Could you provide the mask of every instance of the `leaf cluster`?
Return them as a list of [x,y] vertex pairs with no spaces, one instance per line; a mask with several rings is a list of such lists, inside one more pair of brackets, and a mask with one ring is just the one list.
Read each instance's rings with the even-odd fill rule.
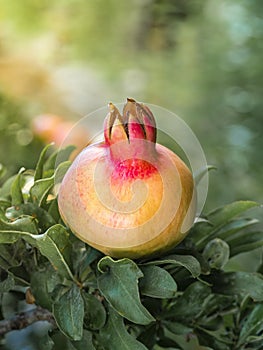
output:
[[215,210],[197,221],[186,239],[166,255],[158,258],[133,261],[127,258],[116,260],[102,254],[76,238],[64,224],[60,217],[54,190],[54,180],[63,176],[69,165],[68,159],[72,147],[62,150],[57,164],[57,152],[51,153],[48,145],[41,153],[35,171],[22,170],[4,183],[0,191],[0,273],[1,319],[10,318],[10,299],[15,306],[21,301],[26,302],[30,293],[34,304],[50,311],[54,318],[56,325],[45,334],[40,342],[40,349],[59,349],[63,347],[74,350],[90,349],[105,350],[177,350],[207,349],[222,350],[262,349],[263,336],[263,285],[262,266],[258,266],[258,272],[231,271],[227,269],[229,260],[236,255],[253,250],[263,245],[263,236],[255,220],[241,216],[245,211],[259,205],[255,202],[247,201],[235,202]]

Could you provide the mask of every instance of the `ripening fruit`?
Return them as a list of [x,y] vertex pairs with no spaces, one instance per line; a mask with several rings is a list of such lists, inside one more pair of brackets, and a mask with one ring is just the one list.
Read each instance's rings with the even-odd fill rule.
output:
[[58,201],[60,213],[64,221],[79,238],[90,245],[108,255],[119,258],[123,257],[134,258],[153,256],[160,254],[172,248],[184,238],[193,223],[195,214],[195,207],[194,184],[192,174],[184,162],[170,150],[156,142],[156,126],[154,118],[148,107],[128,98],[122,116],[113,104],[109,103],[109,112],[104,123],[104,141],[90,145],[83,150],[74,161],[65,176],[61,184],[58,195]]

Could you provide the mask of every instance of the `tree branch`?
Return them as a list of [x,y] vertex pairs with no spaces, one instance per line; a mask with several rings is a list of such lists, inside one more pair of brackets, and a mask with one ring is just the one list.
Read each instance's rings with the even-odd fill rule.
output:
[[56,323],[53,316],[51,312],[38,306],[38,307],[35,308],[31,310],[17,314],[13,317],[9,319],[0,321],[0,336],[2,336],[7,333],[13,330],[20,330],[38,321],[47,321],[53,325],[55,327],[56,327]]

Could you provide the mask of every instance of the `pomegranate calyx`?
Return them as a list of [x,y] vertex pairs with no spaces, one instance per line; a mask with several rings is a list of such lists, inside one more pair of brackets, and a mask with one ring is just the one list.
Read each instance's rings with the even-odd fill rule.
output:
[[127,141],[130,143],[135,139],[143,139],[151,142],[156,144],[156,124],[153,116],[151,112],[147,107],[131,98],[127,98],[127,102],[124,106],[122,116],[116,106],[112,103],[108,103],[109,111],[104,124],[104,132],[105,140],[106,144],[110,145],[117,142],[122,141]]

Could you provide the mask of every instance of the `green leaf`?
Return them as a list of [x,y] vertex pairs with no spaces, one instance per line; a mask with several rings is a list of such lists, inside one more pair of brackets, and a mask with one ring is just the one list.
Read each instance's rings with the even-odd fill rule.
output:
[[215,276],[211,276],[211,280],[218,293],[234,295],[232,294],[243,295],[248,295],[255,301],[263,301],[263,276],[258,273],[240,272],[234,272],[224,273],[223,277],[221,274]]
[[203,303],[202,317],[208,317],[210,321],[217,319],[218,317],[219,316],[223,316],[222,317],[228,313],[232,313],[234,309],[236,312],[237,306],[237,297],[234,295],[212,294],[206,300],[204,304]]
[[15,243],[18,239],[22,238],[26,241],[34,246],[36,245],[36,241],[34,235],[29,234],[28,232],[12,230],[12,232],[9,228],[8,230],[1,230],[0,233],[0,244],[4,244]]
[[97,330],[103,327],[105,323],[106,319],[106,313],[105,309],[102,304],[94,295],[83,292],[82,295],[84,302],[85,309],[84,324],[85,328],[88,328],[93,330]]
[[6,169],[3,165],[3,164],[0,163],[0,179],[5,175],[6,171]]
[[[164,337],[172,340],[176,345],[180,346],[180,349],[187,350],[223,350],[215,347],[211,348],[210,347],[202,346],[199,344],[199,340],[196,335],[197,334],[192,333],[187,339],[185,335],[179,335],[172,332],[164,326]],[[168,347],[170,348],[160,348],[160,349],[167,350],[180,350],[177,348],[172,348]],[[157,347],[153,349],[159,350],[159,347]]]
[[167,348],[166,346],[165,348],[160,346],[157,344],[153,347],[153,350],[180,350],[182,349],[171,347]]
[[177,266],[186,268],[192,275],[194,277],[198,277],[201,273],[201,269],[199,261],[194,257],[190,255],[177,255],[173,254],[161,259],[157,260],[150,261],[142,264],[142,266],[158,265],[162,265],[171,264]]
[[105,350],[148,350],[145,346],[128,333],[125,327],[121,316],[119,316],[111,307],[109,310],[109,316],[106,324],[104,328],[100,331],[100,335],[99,339],[103,346]]
[[48,334],[44,334],[46,335],[40,337],[38,341],[38,350],[52,350],[54,345],[54,343],[52,339],[50,338]]
[[19,265],[17,266],[13,266],[8,269],[8,272],[10,275],[11,273],[14,278],[16,282],[16,286],[17,285],[24,287],[28,287],[29,285],[29,276],[28,272],[23,265]]
[[137,333],[135,328],[132,329],[130,326],[130,334],[137,338],[137,340],[147,347],[147,349],[152,349],[154,345],[155,343],[156,345],[158,334],[158,328],[156,325],[156,323],[153,323],[148,326],[144,327],[144,328],[138,337],[138,330]]
[[40,251],[50,262],[55,269],[63,276],[68,279],[75,280],[63,254],[63,251],[60,251],[59,246],[60,245],[61,250],[64,246],[65,242],[67,242],[69,234],[66,230],[62,225],[57,224],[48,229],[44,234],[40,235],[34,235],[27,232],[18,231],[2,230],[0,232],[0,243],[12,243],[16,242],[20,237],[33,246],[37,247]]
[[74,281],[74,278],[67,262],[68,258],[66,254],[64,257],[63,249],[68,245],[69,234],[66,230],[64,226],[57,224],[48,229],[44,234],[35,237],[37,246],[41,253],[43,255],[48,258],[54,268],[63,276]]
[[55,183],[57,183],[61,182],[64,176],[69,168],[71,164],[71,162],[70,161],[66,161],[64,162],[59,164],[55,171],[54,177],[55,179]]
[[252,310],[241,326],[241,330],[239,336],[238,344],[239,346],[245,343],[248,336],[254,335],[258,335],[263,329],[263,304],[257,304]]
[[236,216],[254,207],[259,206],[259,203],[251,201],[237,201],[219,208],[213,211],[208,214],[208,220],[212,222],[215,227],[222,226],[220,225],[225,224],[228,222]]
[[181,323],[176,322],[164,321],[163,322],[163,323],[168,330],[175,334],[180,335],[186,335],[193,332],[193,329]]
[[53,313],[56,321],[61,332],[73,340],[78,341],[82,339],[83,333],[84,306],[84,304],[79,287],[74,283],[71,288],[62,295],[53,305]]
[[19,172],[14,179],[11,186],[11,193],[12,201],[12,205],[16,206],[19,205],[24,202],[21,186],[21,175],[24,171],[26,169],[22,168],[21,168]]
[[2,220],[0,220],[0,231],[4,230],[5,231],[23,231],[34,234],[38,234],[38,229],[36,224],[36,220],[33,217],[29,216],[23,216],[21,217],[10,223],[11,222],[6,222]]
[[73,265],[73,269],[78,277],[79,281],[86,287],[91,287],[97,289],[97,281],[96,272],[93,267],[96,265],[92,263],[102,257],[102,253],[101,253],[89,246],[85,245],[85,243],[81,241],[74,236],[72,236],[74,241],[72,245],[72,249],[71,253]]
[[53,186],[54,184],[54,178],[53,176],[51,177],[37,180],[31,188],[30,191],[30,196],[33,202],[40,206]]
[[50,203],[48,210],[48,214],[52,216],[53,219],[57,222],[59,222],[60,218],[60,215],[58,207],[58,203],[57,198],[52,199],[49,203]]
[[217,237],[218,237],[227,241],[232,239],[232,238],[236,236],[236,233],[238,233],[242,230],[250,226],[254,225],[259,222],[258,221],[257,219],[243,218],[239,218],[241,219],[235,219],[231,221],[222,227],[217,233]]
[[144,276],[140,280],[139,285],[141,293],[148,296],[155,298],[160,298],[162,299],[175,297],[177,289],[177,285],[175,281],[169,273],[164,269],[157,266],[142,266],[141,269]]
[[85,254],[84,268],[89,265],[93,263],[94,261],[102,256],[102,253],[95,249],[90,246],[86,245]]
[[52,170],[59,166],[59,164],[64,162],[68,160],[70,156],[70,155],[76,148],[75,146],[71,145],[70,145],[66,147],[53,153],[48,159],[45,163],[44,166],[45,171],[50,170]]
[[71,346],[69,350],[96,350],[93,344],[92,339],[92,333],[90,332],[91,331],[83,330],[83,335],[82,339],[78,341],[74,341],[70,340],[70,342]]
[[42,178],[43,178],[43,170],[47,152],[50,148],[50,147],[54,145],[54,143],[52,143],[47,145],[46,145],[42,151],[39,158],[38,162],[36,166],[34,177],[34,181],[36,181]]
[[218,329],[214,330],[207,329],[203,327],[199,326],[198,325],[196,332],[201,339],[205,339],[206,344],[210,346],[213,346],[214,349],[223,350],[229,350],[233,348],[233,340],[231,337],[230,333],[226,331],[225,327],[222,326]]
[[203,239],[203,238],[208,236],[209,234],[213,229],[213,227],[212,223],[202,218],[199,218],[197,222],[193,225],[189,232],[188,237],[195,243]]
[[83,331],[83,335],[81,339],[82,340],[75,341],[69,338],[59,331],[55,330],[52,333],[52,339],[54,342],[54,350],[59,350],[63,349],[68,350],[96,350],[94,346],[93,347],[92,337],[92,333],[89,331],[84,329]]
[[64,226],[57,224],[50,228],[48,232],[48,236],[49,236],[62,254],[67,264],[67,265],[71,266],[72,265],[71,258],[71,246],[70,235],[69,233]]
[[55,180],[58,181],[63,177],[68,169],[70,162],[67,161],[60,164],[53,175],[50,177],[37,180],[31,188],[30,191],[30,195],[33,202],[37,203],[37,205],[41,206],[44,200],[46,199],[47,195],[55,184]]
[[131,259],[123,259],[115,261],[111,258],[106,256],[99,261],[98,266],[99,271],[103,273],[98,278],[98,287],[101,292],[109,303],[117,310],[120,315],[135,323],[146,325],[155,320],[145,307],[141,304],[138,287],[138,279],[142,277],[143,274],[136,264]]
[[45,231],[50,227],[55,224],[55,222],[51,215],[47,213],[44,209],[37,206],[36,204],[32,203],[26,203],[18,206],[13,206],[7,209],[6,213],[6,217],[10,220],[14,220],[18,218],[23,215],[27,215],[37,219],[40,228],[44,231]]
[[211,293],[211,289],[206,285],[200,282],[195,282],[190,284],[184,292],[183,295],[178,298],[173,304],[169,311],[167,311],[165,315],[170,318],[175,318],[176,320],[184,322],[184,323],[197,318],[200,313],[202,312],[204,303],[205,303],[206,299]]
[[[1,212],[3,212],[4,213],[7,208],[11,205],[11,202],[8,200],[4,198],[0,197],[0,208]],[[1,214],[2,216],[2,213]]]
[[10,266],[15,266],[19,265],[19,260],[14,255],[14,251],[12,248],[12,246],[0,245],[0,258],[1,256],[0,263],[0,267],[5,270],[7,271],[8,270]]
[[[237,201],[217,209],[208,214],[207,219],[213,225],[210,230],[207,224],[206,231],[195,241],[197,246],[199,250],[202,250],[207,243],[212,239],[218,237],[222,239],[225,239],[233,233],[239,229],[233,222],[233,219],[245,211],[260,205],[258,203],[251,201]],[[238,224],[242,225],[243,224],[245,228],[245,222],[241,222]],[[194,235],[191,236],[194,237]]]
[[1,281],[0,282],[0,294],[3,293],[8,292],[12,289],[13,289],[15,285],[15,281],[13,276],[10,274],[8,274],[6,279],[5,279]]
[[53,302],[53,292],[57,286],[61,284],[62,280],[59,274],[54,271],[51,267],[47,267],[45,270],[35,271],[31,276],[30,284],[32,292],[36,300],[36,304],[42,307],[51,311]]
[[232,256],[261,247],[263,244],[263,232],[241,232],[239,235],[235,235],[234,239],[228,241],[231,249],[231,256]]
[[6,220],[5,212],[0,206],[0,220]]

